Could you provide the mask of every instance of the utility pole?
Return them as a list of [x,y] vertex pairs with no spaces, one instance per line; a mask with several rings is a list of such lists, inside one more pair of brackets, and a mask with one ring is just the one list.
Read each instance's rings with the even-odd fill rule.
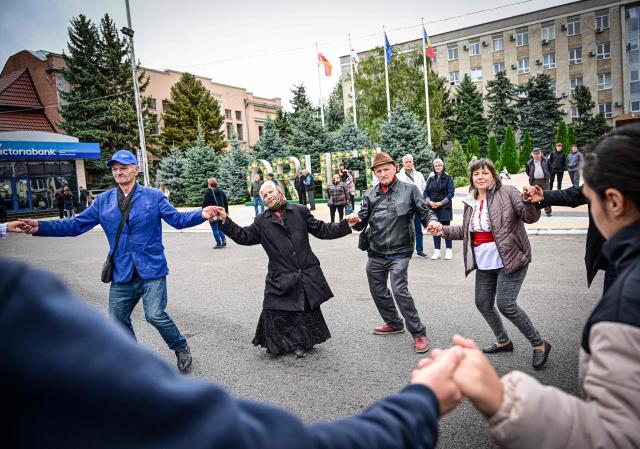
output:
[[137,66],[134,49],[134,43],[133,38],[134,32],[132,28],[130,11],[129,0],[125,0],[128,26],[121,29],[122,33],[128,36],[129,40],[132,71],[137,119],[139,136],[140,148],[137,155],[138,163],[143,172],[144,186],[150,186],[149,179],[148,165],[145,139],[144,126],[141,103],[139,89],[137,71]]

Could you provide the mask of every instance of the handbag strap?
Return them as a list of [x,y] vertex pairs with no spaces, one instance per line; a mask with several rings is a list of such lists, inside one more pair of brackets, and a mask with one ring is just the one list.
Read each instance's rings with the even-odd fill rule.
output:
[[129,201],[125,210],[123,213],[122,218],[119,224],[116,235],[115,240],[115,244],[113,250],[110,254],[114,254],[116,253],[119,242],[120,237],[122,232],[125,221],[127,221],[129,214],[130,210],[132,209],[133,201]]
[[[368,223],[369,219],[373,214],[382,201],[383,201],[386,194],[382,194],[380,199],[374,204],[376,205],[371,208],[371,212],[369,214],[369,218],[368,217],[367,220],[367,224],[365,227],[365,229],[368,225]],[[363,230],[364,232],[364,229]]]

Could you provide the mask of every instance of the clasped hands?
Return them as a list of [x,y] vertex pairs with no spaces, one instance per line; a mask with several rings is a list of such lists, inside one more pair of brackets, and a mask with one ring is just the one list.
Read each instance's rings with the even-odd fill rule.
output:
[[538,203],[544,199],[544,193],[541,187],[536,185],[537,186],[527,186],[523,187],[523,199],[528,200],[534,203]]
[[214,206],[208,206],[202,209],[202,217],[210,222],[216,221],[220,220],[220,221],[224,222],[228,216],[224,207]]
[[430,388],[438,399],[441,417],[454,409],[463,398],[467,397],[480,412],[487,418],[493,416],[501,407],[504,394],[503,386],[499,377],[492,365],[473,341],[455,334],[453,340],[454,346],[445,350],[435,349],[431,358],[422,359],[411,375],[411,383],[424,385]]

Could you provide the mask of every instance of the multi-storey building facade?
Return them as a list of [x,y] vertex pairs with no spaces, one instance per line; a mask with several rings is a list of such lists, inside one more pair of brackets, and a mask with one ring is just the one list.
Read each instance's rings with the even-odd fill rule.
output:
[[[525,84],[530,77],[543,73],[550,76],[556,95],[561,101],[565,120],[569,122],[577,115],[577,109],[570,106],[571,94],[577,85],[590,87],[597,112],[601,112],[608,120],[622,113],[640,112],[640,5],[639,1],[584,0],[431,36],[431,42],[437,54],[432,70],[448,78],[452,87],[457,85],[467,73],[485,96],[487,82],[495,77],[498,72],[504,72],[514,84]],[[345,111],[352,107],[349,56],[342,56],[341,61]],[[422,41],[418,39],[393,46],[396,54],[422,47]],[[371,50],[359,54],[360,59],[366,58]]]
[[[221,113],[226,118],[222,128],[226,137],[230,138],[235,133],[246,146],[254,146],[262,134],[264,124],[268,118],[274,118],[281,107],[281,98],[261,98],[243,88],[217,83],[208,78],[196,76],[218,101]],[[28,68],[37,92],[43,103],[46,116],[60,132],[59,125],[62,119],[57,106],[63,103],[59,92],[68,92],[70,87],[60,72],[65,65],[61,55],[46,51],[32,51],[24,50],[9,57],[0,75],[5,75],[24,68]],[[150,79],[149,85],[143,95],[150,98],[151,112],[155,113],[161,130],[163,126],[162,120],[163,104],[170,99],[170,89],[180,78],[182,72],[171,70],[161,71],[149,68],[141,68]]]

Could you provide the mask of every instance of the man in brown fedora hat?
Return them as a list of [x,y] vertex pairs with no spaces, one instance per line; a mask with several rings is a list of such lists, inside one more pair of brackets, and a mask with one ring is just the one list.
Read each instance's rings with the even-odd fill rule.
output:
[[[388,153],[382,152],[376,154],[371,168],[380,182],[365,193],[358,216],[361,221],[352,228],[365,232],[368,239],[368,260],[366,270],[370,291],[384,324],[373,329],[375,335],[386,335],[404,332],[405,324],[414,339],[414,348],[416,352],[426,352],[429,348],[429,342],[426,336],[426,330],[420,319],[413,299],[408,289],[408,268],[415,244],[415,233],[414,218],[416,214],[420,217],[422,224],[430,229],[437,220],[436,215],[425,202],[421,193],[415,185],[402,182],[396,177],[397,165]],[[404,319],[404,323],[398,314],[396,303]],[[391,292],[386,285],[390,276]]]

